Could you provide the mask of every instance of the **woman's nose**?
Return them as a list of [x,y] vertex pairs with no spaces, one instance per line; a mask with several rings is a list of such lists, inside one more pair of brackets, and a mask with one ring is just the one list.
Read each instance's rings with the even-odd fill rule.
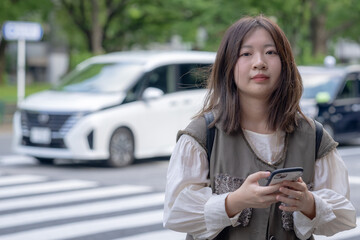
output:
[[256,69],[266,69],[267,67],[267,65],[264,59],[262,58],[264,57],[259,54],[257,54],[254,59],[253,68]]

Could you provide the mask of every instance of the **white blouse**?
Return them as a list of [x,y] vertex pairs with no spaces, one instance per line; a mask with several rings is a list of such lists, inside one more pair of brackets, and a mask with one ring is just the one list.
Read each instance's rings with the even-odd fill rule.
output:
[[[209,167],[206,152],[195,139],[188,135],[182,135],[175,146],[168,168],[163,221],[165,227],[176,231],[189,233],[196,239],[213,239],[227,226],[238,226],[237,221],[240,213],[229,219],[225,209],[225,199],[229,193],[217,195],[212,193],[208,176]],[[330,236],[338,232],[356,227],[356,210],[349,200],[350,194],[347,169],[336,148],[324,157],[317,160],[315,166],[314,189],[313,193],[316,207],[316,217],[311,220],[301,213],[297,211],[293,213],[294,221],[294,229],[298,238],[307,239],[313,234]],[[245,130],[245,135],[249,143],[260,158],[271,163],[277,160],[284,147],[283,138],[285,133],[261,134]]]

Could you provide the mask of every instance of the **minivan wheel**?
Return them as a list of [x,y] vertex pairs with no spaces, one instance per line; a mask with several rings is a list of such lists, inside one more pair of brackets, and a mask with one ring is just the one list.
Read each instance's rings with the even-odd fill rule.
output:
[[129,129],[125,128],[118,128],[113,134],[111,138],[109,146],[109,150],[110,156],[107,162],[108,165],[112,167],[123,167],[131,164],[134,160],[134,139],[133,135]]
[[43,164],[50,165],[54,163],[54,159],[53,158],[49,158],[35,157],[37,161],[41,164]]

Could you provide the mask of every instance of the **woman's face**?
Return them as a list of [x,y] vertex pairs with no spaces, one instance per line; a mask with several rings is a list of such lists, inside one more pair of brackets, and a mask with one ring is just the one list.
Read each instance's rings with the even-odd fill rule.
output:
[[236,63],[234,73],[235,82],[240,92],[240,97],[263,99],[266,100],[268,96],[272,93],[277,82],[280,78],[281,68],[281,61],[276,49],[275,44],[271,36],[264,28],[258,27],[247,34],[244,39],[241,47],[239,57]]

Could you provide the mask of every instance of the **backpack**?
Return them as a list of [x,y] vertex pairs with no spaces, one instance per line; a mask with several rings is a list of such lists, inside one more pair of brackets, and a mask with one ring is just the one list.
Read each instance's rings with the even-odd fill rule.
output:
[[[207,132],[206,137],[207,135],[206,144],[207,152],[209,167],[210,165],[210,159],[213,145],[214,141],[215,133],[215,126],[210,128],[209,126],[214,120],[214,116],[213,112],[209,111],[211,112],[206,112],[204,115],[206,123],[207,128]],[[316,147],[315,158],[317,156],[321,141],[323,133],[323,129],[322,124],[315,120],[314,121],[316,129]]]

